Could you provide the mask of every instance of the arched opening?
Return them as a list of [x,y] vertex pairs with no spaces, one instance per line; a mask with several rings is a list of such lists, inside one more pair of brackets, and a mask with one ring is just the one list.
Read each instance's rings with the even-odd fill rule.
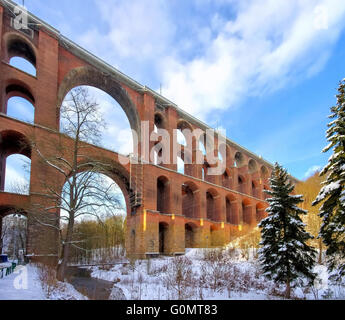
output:
[[157,112],[156,112],[154,116],[154,124],[157,129],[164,129],[165,127],[165,122],[166,122],[164,117],[161,113]]
[[239,175],[238,178],[238,191],[242,193],[245,193],[246,189],[245,191],[245,180],[243,176]]
[[222,186],[226,188],[230,188],[231,187],[230,180],[230,175],[228,170],[225,170],[225,171],[222,176]]
[[113,97],[104,91],[95,87],[83,85],[85,86],[74,87],[67,95],[60,110],[60,130],[68,135],[70,123],[72,121],[77,124],[75,117],[79,114],[83,114],[83,107],[77,109],[73,101],[72,92],[74,96],[80,97],[84,95],[83,90],[85,91],[86,96],[85,100],[94,104],[94,116],[99,117],[101,125],[98,129],[99,129],[101,136],[97,137],[86,133],[81,140],[98,145],[102,147],[126,156],[133,152],[134,148],[134,142],[130,124],[127,116],[123,109]]
[[5,167],[6,168],[5,177],[4,191],[10,193],[26,195],[29,195],[30,191],[30,180],[31,160],[25,156],[18,154],[14,154],[7,157]]
[[6,86],[5,93],[5,98],[4,105],[0,107],[1,112],[2,112],[9,116],[17,119],[23,121],[30,123],[34,123],[35,106],[35,99],[30,90],[27,86],[19,81],[17,81]]
[[177,172],[181,174],[185,174],[185,165],[184,160],[180,157],[178,155],[177,160]]
[[250,174],[251,174],[257,171],[257,164],[255,160],[251,159],[250,159],[248,163],[248,170]]
[[266,215],[265,211],[265,207],[261,204],[260,203],[256,205],[256,222],[258,223],[263,219],[264,219]]
[[170,211],[170,207],[169,186],[169,182],[167,178],[165,177],[159,177],[157,180],[157,211],[161,212],[162,213],[169,213]]
[[28,100],[30,103],[35,104],[35,99],[31,91],[25,84],[20,82],[21,81],[17,81],[17,82],[7,85],[5,91],[7,100],[14,96],[21,97]]
[[253,223],[252,210],[251,203],[247,200],[243,200],[242,204],[243,222],[244,224],[251,225]]
[[198,190],[195,184],[190,182],[191,183],[188,182],[182,185],[182,215],[183,215],[188,218],[198,218],[199,216],[198,199]]
[[207,217],[207,219],[213,221],[220,221],[220,216],[219,203],[219,196],[215,190],[211,189],[206,192]]
[[222,143],[218,146],[218,150],[219,152],[218,157],[222,162],[226,161],[226,164],[229,164],[231,157],[231,153],[230,149],[228,145],[224,143]]
[[185,225],[185,248],[195,248],[197,247],[196,234],[197,227],[193,224],[192,223],[188,223],[186,224]]
[[231,223],[231,203],[230,199],[226,198],[226,221],[227,223]]
[[19,264],[24,263],[26,251],[27,241],[27,219],[25,213],[17,209],[10,208],[4,207],[0,207],[0,254],[6,254],[10,260],[17,260]]
[[33,65],[25,59],[20,57],[14,57],[10,60],[9,64],[14,67],[31,75],[35,77],[36,77],[36,69],[34,65]]
[[10,34],[7,38],[7,62],[11,65],[21,70],[34,76],[36,76],[36,56],[34,47],[28,42],[25,38],[18,35]]
[[208,163],[208,162],[205,161],[203,167],[202,166],[204,178],[205,181],[213,183],[212,182],[212,176],[208,175],[209,170],[210,166]]
[[244,217],[245,205],[244,206],[243,201],[240,205],[239,212],[239,224],[242,225],[244,221]]
[[[202,153],[204,156],[211,155],[214,151],[214,139],[213,139],[205,133],[202,133],[199,138],[199,149]],[[211,156],[215,156],[215,154],[214,154]],[[218,155],[219,157],[219,154]]]
[[214,219],[215,205],[215,201],[213,195],[211,193],[207,192],[206,194],[207,208],[207,219],[212,220]]
[[238,168],[240,168],[244,166],[244,162],[245,163],[243,154],[241,152],[237,152],[235,155],[234,160],[234,166]]
[[[91,168],[87,171],[81,172],[77,174],[75,184],[72,176],[64,185],[61,194],[60,228],[62,229],[62,239],[63,243],[68,243],[69,227],[72,227],[72,238],[69,243],[72,243],[69,247],[70,253],[68,262],[78,264],[106,262],[112,262],[124,255],[125,237],[125,219],[129,211],[128,204],[128,192],[124,190],[124,186],[121,178],[114,173],[101,173]],[[135,241],[135,237],[131,236],[130,241]],[[77,247],[72,244],[78,243]],[[131,243],[131,247],[136,244]]]
[[262,180],[264,180],[268,179],[269,175],[269,174],[268,170],[266,166],[262,166],[260,170],[260,175]]
[[7,113],[6,111],[7,116],[29,123],[33,124],[34,122],[35,108],[33,104],[26,99],[25,99],[21,97],[11,97],[7,102]]
[[[136,149],[137,145],[141,140],[141,123],[138,111],[135,105],[132,101],[129,94],[124,87],[111,76],[106,76],[101,72],[92,67],[79,67],[71,70],[64,79],[60,85],[58,92],[58,100],[57,105],[59,109],[68,94],[73,88],[81,86],[90,86],[102,91],[111,97],[111,102],[99,103],[102,110],[105,110],[106,118],[108,123],[113,123],[112,118],[115,120],[114,125],[108,125],[107,131],[104,136],[105,146],[122,154],[126,155]],[[114,109],[114,103],[113,98],[122,109],[126,116],[125,118],[116,114],[118,109]],[[127,126],[127,120],[130,125],[130,132]],[[129,136],[132,136],[132,146],[131,144]],[[112,119],[108,119],[108,114],[111,118]]]
[[184,147],[183,148],[185,153],[188,152],[192,152],[193,149],[194,151],[195,142],[195,138],[192,133],[193,129],[191,125],[185,120],[179,120],[177,126],[176,135],[177,143]]
[[217,229],[213,226],[211,226],[210,229],[210,239],[209,243],[210,247],[216,247],[217,245],[217,238],[216,233]]
[[180,145],[185,146],[187,146],[187,142],[185,137],[181,130],[179,128],[176,133],[177,135],[177,141]]
[[232,196],[227,196],[226,199],[226,222],[232,224],[238,224],[237,217],[236,219],[235,212],[235,208],[234,204],[231,203],[237,200]]
[[162,254],[167,254],[168,252],[168,243],[167,245],[168,239],[168,231],[169,225],[166,223],[163,222],[159,223],[159,253]]
[[218,153],[218,158],[222,163],[224,161],[223,156],[219,151]]
[[199,149],[202,153],[205,157],[207,153],[206,152],[205,144],[203,140],[204,140],[204,135],[200,137],[199,142]]
[[162,166],[164,163],[162,153],[163,155],[163,151],[161,145],[157,144],[156,144],[151,151],[151,163],[157,166]]
[[0,191],[5,191],[13,193],[25,194],[29,193],[30,170],[31,164],[31,148],[28,141],[24,135],[16,131],[9,130],[5,130],[0,133]]
[[204,178],[205,181],[215,184],[217,184],[219,183],[218,176],[212,174],[208,174],[213,172],[209,169],[211,169],[211,165],[206,161],[205,161],[203,166]]
[[253,180],[252,181],[251,187],[252,191],[252,194],[253,196],[258,198],[260,194],[259,183],[257,181]]

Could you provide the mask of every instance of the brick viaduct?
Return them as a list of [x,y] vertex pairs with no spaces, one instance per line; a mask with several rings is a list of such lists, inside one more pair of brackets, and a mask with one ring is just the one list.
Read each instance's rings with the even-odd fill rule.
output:
[[[68,144],[68,139],[59,132],[59,108],[67,93],[76,86],[87,85],[98,88],[109,94],[120,104],[127,116],[131,127],[138,133],[139,142],[145,138],[140,131],[140,121],[148,121],[150,132],[154,130],[154,126],[168,130],[172,137],[173,129],[196,128],[207,130],[207,126],[178,108],[175,104],[148,88],[136,82],[64,37],[57,30],[29,13],[30,30],[17,31],[13,26],[12,2],[1,0],[0,13],[0,97],[1,101],[0,128],[0,219],[14,210],[20,210],[33,202],[44,201],[39,197],[44,191],[41,180],[55,181],[62,186],[65,182],[41,162],[26,142],[34,135],[37,143],[49,156],[54,154],[53,143]],[[89,144],[88,155],[108,160],[113,166],[107,174],[119,185],[125,196],[127,207],[127,226],[126,245],[127,253],[143,257],[148,254],[183,254],[186,247],[209,247],[220,246],[247,232],[265,216],[266,203],[263,189],[268,187],[268,179],[271,173],[272,165],[227,138],[226,143],[226,172],[219,176],[203,176],[203,165],[193,164],[185,165],[185,174],[178,173],[176,164],[162,165],[147,164],[143,165],[121,165],[119,159],[125,156]],[[4,192],[6,158],[13,154],[21,154],[31,159],[30,194],[25,196]],[[28,232],[27,253],[39,256],[56,256],[58,248],[58,233],[39,224],[28,215]],[[15,96],[23,97],[35,106],[34,124],[29,124],[7,116],[6,109],[8,99]],[[36,76],[32,76],[10,65],[10,59],[16,56],[25,58],[36,67]],[[193,160],[199,145],[193,140]],[[60,212],[51,212],[55,215]]]

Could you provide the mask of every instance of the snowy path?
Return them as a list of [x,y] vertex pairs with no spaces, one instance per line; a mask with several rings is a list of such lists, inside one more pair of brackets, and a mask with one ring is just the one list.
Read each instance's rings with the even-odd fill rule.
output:
[[18,266],[13,274],[10,275],[1,279],[0,280],[0,300],[42,300],[46,299],[45,295],[40,282],[38,278],[37,272],[35,267],[29,265],[25,266]]

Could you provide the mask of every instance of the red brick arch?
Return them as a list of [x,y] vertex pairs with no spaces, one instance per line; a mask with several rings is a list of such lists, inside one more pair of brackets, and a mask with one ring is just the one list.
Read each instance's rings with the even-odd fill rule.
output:
[[140,117],[136,107],[125,88],[117,81],[111,77],[107,77],[103,72],[89,66],[75,68],[69,71],[59,86],[57,97],[57,109],[59,109],[64,99],[68,93],[70,91],[74,88],[80,86],[91,86],[99,89],[108,94],[117,101],[125,113],[129,121],[132,130],[136,132],[140,141],[141,134]]
[[25,59],[29,62],[36,68],[36,63],[38,52],[38,50],[34,44],[25,36],[18,32],[7,32],[3,37],[4,45],[6,49],[5,52],[5,61],[9,64],[10,59],[17,56]]

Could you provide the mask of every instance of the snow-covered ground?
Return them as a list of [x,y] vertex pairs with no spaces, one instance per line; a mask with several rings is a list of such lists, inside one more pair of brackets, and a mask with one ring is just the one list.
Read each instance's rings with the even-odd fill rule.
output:
[[37,271],[35,267],[29,265],[27,266],[18,266],[12,274],[1,279],[0,280],[0,300],[42,300],[46,299],[45,294],[42,288],[41,283],[38,277]]
[[[111,297],[115,299],[140,300],[171,300],[175,299],[212,300],[264,300],[283,299],[285,287],[279,286],[263,277],[254,254],[247,261],[248,254],[244,254],[241,250],[229,250],[219,256],[209,249],[190,249],[185,256],[180,258],[164,257],[148,260],[138,260],[125,264],[120,264],[113,266],[91,267],[91,277],[116,282]],[[83,300],[88,299],[77,291],[71,284],[51,281],[52,285],[42,284],[42,278],[47,277],[42,268],[35,265],[17,266],[14,273],[0,280],[0,300]],[[345,282],[340,285],[331,285],[328,280],[328,275],[326,267],[322,265],[318,265],[314,268],[318,275],[318,280],[310,287],[293,286],[292,299],[345,299]]]
[[42,285],[40,278],[40,272],[38,267],[34,265],[27,265],[25,266],[17,266],[14,272],[10,275],[0,279],[0,300],[81,300],[88,299],[73,288],[72,284],[57,282],[49,291],[46,285]]
[[[177,299],[180,290],[180,298],[184,299],[207,300],[264,300],[283,299],[285,286],[278,286],[261,275],[257,260],[253,258],[248,261],[242,257],[240,251],[230,258],[231,263],[227,267],[223,268],[220,263],[204,260],[208,250],[202,249],[191,249],[186,253],[187,263],[185,269],[186,275],[190,277],[189,282],[182,283],[180,287],[176,284],[176,263],[173,257],[165,257],[149,260],[140,260],[124,265],[116,265],[112,268],[92,267],[92,277],[116,282],[115,286],[121,289],[127,300],[164,300]],[[292,290],[292,299],[345,299],[345,283],[341,286],[331,286],[328,282],[328,275],[326,266],[319,265],[314,268],[318,275],[318,280],[310,287],[301,287],[296,285]]]

